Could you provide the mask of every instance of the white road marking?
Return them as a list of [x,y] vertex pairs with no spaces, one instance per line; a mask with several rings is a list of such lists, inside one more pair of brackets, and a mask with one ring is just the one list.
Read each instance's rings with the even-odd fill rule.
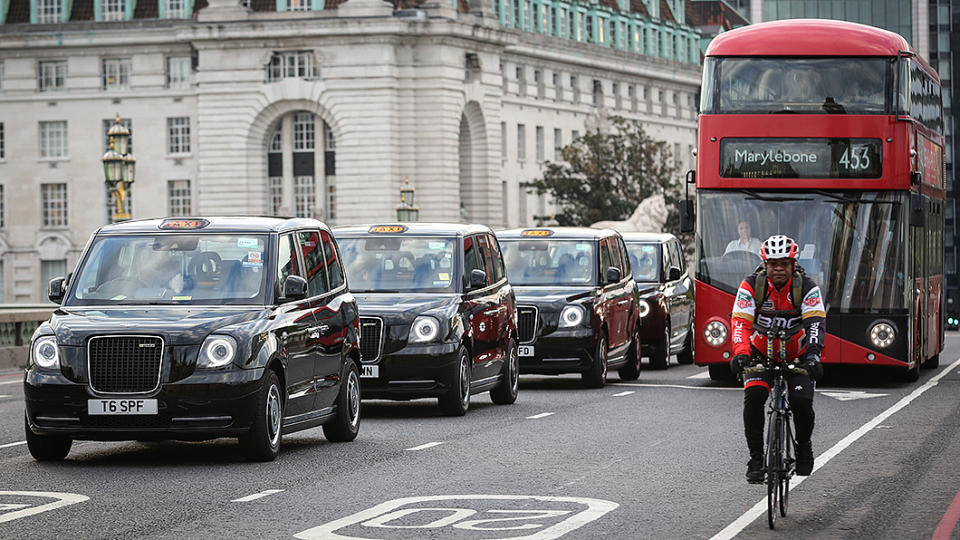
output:
[[[813,470],[815,472],[864,435],[881,424],[885,420],[908,405],[915,399],[938,384],[939,380],[952,370],[960,366],[960,357],[954,363],[929,380],[922,386],[903,398],[893,405],[841,440],[828,450],[816,458]],[[726,540],[731,539],[744,530],[748,525],[767,511],[767,500],[764,498],[733,522],[714,536],[709,540]],[[800,484],[808,477],[796,476],[791,481],[791,489]]]
[[86,501],[90,498],[83,495],[68,493],[46,492],[16,491],[0,491],[0,497],[7,495],[10,496],[29,496],[36,497],[53,498],[57,499],[55,502],[33,507],[26,508],[12,512],[0,514],[0,523],[3,523],[66,506]]
[[611,383],[611,384],[620,386],[639,387],[668,388],[693,389],[694,390],[711,390],[742,391],[742,388],[738,387],[715,387],[693,386],[686,385],[666,384],[629,383]]
[[538,419],[547,417],[552,415],[556,413],[553,412],[544,412],[546,413],[542,413],[531,416],[526,417],[526,419]]
[[23,384],[23,379],[19,379],[17,380],[0,382],[0,385],[2,385]]
[[406,449],[409,451],[415,451],[422,450],[430,448],[444,444],[443,442],[432,442]]
[[620,397],[629,395],[635,393],[634,391],[624,391],[626,392],[622,392],[615,394],[614,394],[610,397]]
[[689,379],[706,379],[710,378],[710,376],[709,371],[705,371],[686,377]]
[[848,401],[886,396],[889,394],[884,394],[870,393],[862,391],[821,391],[820,394],[842,401]]
[[9,443],[0,445],[0,449],[17,446],[26,444],[26,441],[18,441],[20,442]]
[[12,396],[8,394],[0,394],[0,398],[7,398]]
[[269,489],[271,490],[266,490],[259,493],[250,495],[236,499],[235,499],[230,502],[247,502],[255,500],[274,494],[279,493],[285,491],[282,489]]

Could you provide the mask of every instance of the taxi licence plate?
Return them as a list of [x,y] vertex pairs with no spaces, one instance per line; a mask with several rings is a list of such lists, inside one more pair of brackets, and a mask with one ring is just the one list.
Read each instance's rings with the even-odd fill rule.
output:
[[523,357],[530,357],[534,356],[534,346],[530,345],[522,345],[518,347],[518,356]]
[[154,415],[158,414],[157,399],[90,399],[88,402],[88,415]]
[[379,365],[361,365],[361,378],[379,378]]

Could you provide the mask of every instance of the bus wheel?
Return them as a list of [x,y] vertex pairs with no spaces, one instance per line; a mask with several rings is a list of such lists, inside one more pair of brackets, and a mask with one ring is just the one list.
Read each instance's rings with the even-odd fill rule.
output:
[[902,372],[901,378],[906,382],[916,382],[920,376],[920,372],[921,364],[918,360],[912,368],[908,368]]
[[711,380],[720,381],[726,381],[734,379],[733,375],[730,370],[729,366],[725,364],[712,364],[708,366],[709,373]]
[[922,368],[927,369],[934,369],[939,367],[940,363],[940,355],[938,354],[928,359],[923,363]]

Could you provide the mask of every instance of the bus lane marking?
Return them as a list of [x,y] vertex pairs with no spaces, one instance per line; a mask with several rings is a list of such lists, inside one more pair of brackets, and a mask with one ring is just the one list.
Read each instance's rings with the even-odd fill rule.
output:
[[0,449],[2,449],[10,447],[18,446],[27,444],[27,442],[25,441],[18,441],[20,442],[9,443],[0,445]]
[[405,449],[411,451],[417,451],[427,449],[438,446],[444,444],[443,442],[431,442]]
[[46,492],[22,491],[0,491],[0,497],[6,496],[25,497],[37,497],[58,499],[56,501],[38,506],[27,505],[28,507],[24,508],[19,504],[1,505],[5,507],[19,507],[21,508],[11,512],[0,514],[0,523],[3,523],[49,511],[89,500],[89,497],[82,495],[70,493]]
[[625,391],[615,394],[614,394],[610,397],[621,397],[629,395],[635,393],[634,391]]
[[953,532],[960,518],[960,491],[956,496],[948,508],[935,530],[931,540],[951,540]]
[[687,377],[689,379],[707,379],[711,376],[710,375],[708,371],[704,371]]
[[637,383],[636,383],[608,383],[614,386],[641,387],[662,388],[673,388],[697,390],[709,390],[732,391],[742,391],[742,387],[719,387],[697,386],[670,384]]
[[[346,517],[296,533],[295,538],[303,540],[367,540],[385,536],[384,529],[396,529],[411,532],[418,530],[423,537],[462,536],[464,531],[485,532],[502,540],[552,540],[562,536],[600,518],[620,505],[614,502],[591,498],[509,495],[443,495],[394,499]],[[502,535],[517,531],[531,531],[523,536],[512,536],[508,539]]]
[[231,500],[231,502],[248,502],[262,498],[274,494],[279,493],[285,491],[282,489],[269,489],[258,493],[245,496],[237,499]]
[[[922,386],[901,399],[896,403],[842,439],[825,452],[816,458],[811,475],[821,468],[828,462],[891,416],[905,407],[928,390],[936,386],[942,378],[960,365],[960,357],[955,362],[930,379]],[[709,540],[728,540],[733,538],[759,517],[767,512],[767,501],[765,497]],[[794,476],[791,480],[791,490],[802,483],[808,476]]]
[[22,378],[17,380],[7,381],[0,382],[0,385],[2,385],[23,384]]

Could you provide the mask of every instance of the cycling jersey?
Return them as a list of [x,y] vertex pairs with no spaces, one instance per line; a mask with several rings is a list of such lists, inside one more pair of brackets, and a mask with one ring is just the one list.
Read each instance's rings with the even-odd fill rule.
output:
[[[769,329],[784,330],[801,326],[801,330],[786,342],[787,360],[793,360],[808,352],[820,355],[822,350],[825,330],[825,311],[819,287],[811,279],[804,276],[801,289],[802,300],[799,304],[799,309],[795,308],[791,294],[793,276],[779,289],[767,279],[766,297],[758,308],[754,299],[754,286],[757,274],[751,274],[742,282],[736,295],[732,313],[732,332],[733,354],[751,355],[751,347],[766,356],[767,350],[767,337],[761,332]],[[779,339],[774,344],[774,357],[779,359]]]

